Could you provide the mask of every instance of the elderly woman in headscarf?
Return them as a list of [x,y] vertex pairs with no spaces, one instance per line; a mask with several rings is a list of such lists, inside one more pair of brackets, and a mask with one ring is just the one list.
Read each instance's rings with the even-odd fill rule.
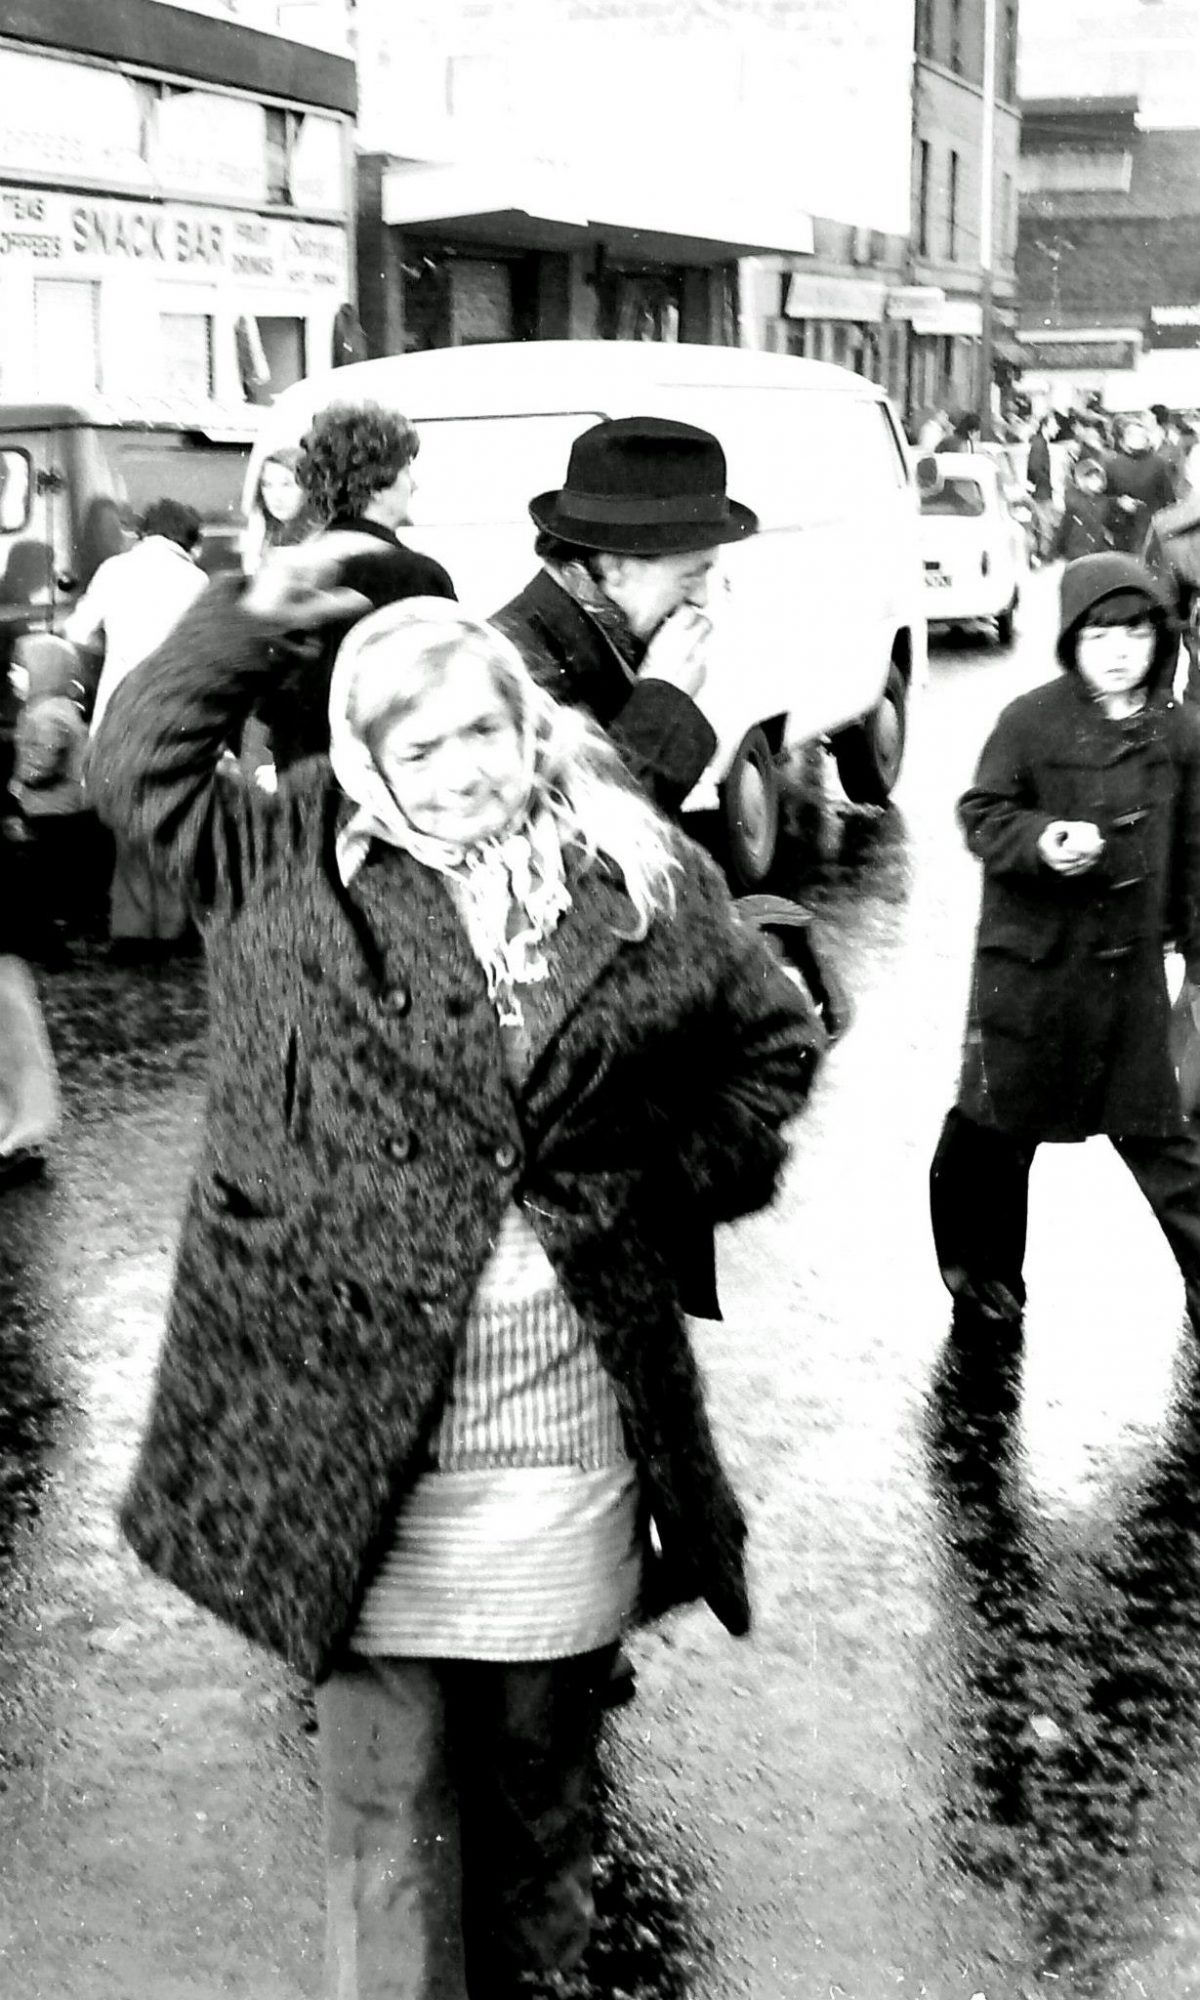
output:
[[733,1634],[749,1629],[742,1513],[718,1457],[680,1304],[671,1192],[684,1185],[716,1223],[769,1203],[788,1152],[781,1128],[805,1101],[823,1038],[809,1006],[762,942],[739,922],[714,868],[635,791],[594,725],[541,693],[508,640],[441,599],[408,600],[362,619],[342,645],[331,688],[331,753],[289,771],[272,799],[220,771],[219,747],[262,680],[264,629],[348,613],[316,545],[274,556],[238,604],[219,584],[118,694],[96,745],[96,792],[109,819],[156,844],[203,909],[215,1025],[205,1135],[189,1198],[148,1428],[122,1512],[126,1534],[149,1566],[316,1681],[326,1810],[331,1992],[341,2000],[499,2000],[583,1953],[591,1921],[589,1787],[603,1693],[619,1634],[630,1619],[703,1598]]

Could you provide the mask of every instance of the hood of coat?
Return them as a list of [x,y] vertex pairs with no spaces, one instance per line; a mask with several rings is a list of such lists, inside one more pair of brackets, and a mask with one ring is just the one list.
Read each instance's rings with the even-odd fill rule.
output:
[[79,656],[68,641],[52,633],[26,633],[17,641],[16,658],[27,676],[25,699],[27,705],[53,698],[63,698],[77,705],[82,691]]
[[1154,618],[1158,626],[1158,637],[1146,686],[1152,690],[1158,689],[1174,668],[1178,652],[1178,636],[1173,628],[1171,602],[1153,574],[1132,556],[1107,552],[1084,556],[1065,565],[1060,581],[1060,614],[1057,653],[1060,665],[1073,672],[1073,638],[1097,607],[1119,598],[1129,598],[1128,612],[1139,616],[1141,599],[1145,614]]

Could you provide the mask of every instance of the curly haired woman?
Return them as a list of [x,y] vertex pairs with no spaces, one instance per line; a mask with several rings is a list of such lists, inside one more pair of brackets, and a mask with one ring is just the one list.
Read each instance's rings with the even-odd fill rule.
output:
[[[413,596],[456,598],[455,585],[439,563],[402,545],[395,531],[409,520],[415,481],[413,466],[420,445],[417,430],[405,416],[373,403],[334,403],[318,414],[304,437],[294,472],[314,518],[333,531],[347,531],[376,540],[379,549],[349,557],[343,572],[344,586],[362,594],[374,609]],[[324,753],[329,747],[328,703],[334,656],[351,620],[332,625],[318,643],[308,639],[286,646],[291,664],[274,686],[269,704],[258,712],[268,727],[276,769],[285,769],[307,756]]]

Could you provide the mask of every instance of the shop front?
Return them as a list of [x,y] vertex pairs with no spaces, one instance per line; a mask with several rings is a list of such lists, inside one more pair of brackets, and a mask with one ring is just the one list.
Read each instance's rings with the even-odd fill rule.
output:
[[[494,162],[486,166],[390,159],[364,160],[360,180],[360,292],[362,316],[376,352],[539,338],[589,338],[731,344],[737,341],[737,260],[773,243],[802,250],[811,236],[811,218],[793,213],[746,212],[725,190],[617,184],[612,175],[575,174],[540,163]],[[361,198],[364,189],[375,190],[377,229]]]
[[48,0],[34,22],[45,44],[0,35],[0,335],[0,399],[64,401],[103,397],[114,403],[154,400],[233,406],[255,403],[333,357],[335,332],[353,296],[351,121],[354,70],[348,61],[299,49],[285,41],[137,0],[73,10]]

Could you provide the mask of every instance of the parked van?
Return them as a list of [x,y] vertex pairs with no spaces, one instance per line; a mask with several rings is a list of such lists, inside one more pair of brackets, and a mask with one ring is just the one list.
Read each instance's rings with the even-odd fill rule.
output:
[[171,404],[119,409],[98,400],[84,404],[0,404],[0,794],[7,783],[12,731],[19,694],[9,672],[22,633],[59,628],[101,561],[129,546],[139,514],[156,498],[169,497],[189,503],[200,514],[203,528],[202,566],[211,572],[236,564],[241,524],[241,493],[258,410],[185,409]]
[[903,435],[881,389],[850,371],[797,359],[712,346],[572,341],[478,345],[383,358],[308,378],[284,391],[263,415],[244,494],[249,509],[264,455],[299,440],[314,414],[333,401],[372,400],[406,414],[420,429],[414,523],[403,538],[446,565],[467,608],[485,616],[505,604],[536,571],[529,498],[562,484],[573,438],[600,419],[645,413],[695,423],[716,432],[727,452],[729,492],[759,513],[761,533],[722,552],[709,589],[715,631],[701,703],[720,737],[717,755],[686,808],[715,814],[724,860],[741,887],[757,887],[769,873],[778,837],[780,765],[790,749],[828,739],[846,792],[857,802],[886,803],[900,772],[911,692],[925,674],[926,640],[918,509]]

